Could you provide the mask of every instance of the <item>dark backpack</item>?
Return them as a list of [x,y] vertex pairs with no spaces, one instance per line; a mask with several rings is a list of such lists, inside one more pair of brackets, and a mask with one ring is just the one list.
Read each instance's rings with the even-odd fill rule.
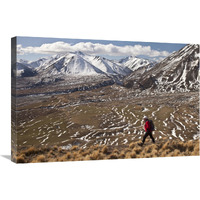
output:
[[152,132],[153,130],[154,132],[155,128],[154,124],[152,120],[149,120],[151,129]]

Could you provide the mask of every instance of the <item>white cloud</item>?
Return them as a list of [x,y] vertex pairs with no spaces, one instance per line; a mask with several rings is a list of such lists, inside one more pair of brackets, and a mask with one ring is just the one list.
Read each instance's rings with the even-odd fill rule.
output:
[[163,56],[160,57],[155,57],[151,60],[157,61],[155,62],[160,62],[166,58]]
[[55,54],[71,52],[77,51],[81,51],[88,54],[99,55],[120,56],[127,56],[132,55],[134,56],[143,55],[151,57],[161,57],[161,56],[165,57],[169,55],[169,52],[165,51],[160,51],[154,50],[149,46],[136,45],[132,46],[128,45],[124,46],[118,46],[111,44],[105,44],[86,42],[81,42],[74,45],[60,41],[59,42],[43,44],[42,45],[38,47],[33,47],[31,46],[23,48],[21,44],[17,45],[17,53],[21,55],[24,54],[34,53],[41,54]]
[[23,55],[24,54],[24,50],[22,50],[22,45],[20,44],[18,45],[17,46],[17,54],[19,55]]

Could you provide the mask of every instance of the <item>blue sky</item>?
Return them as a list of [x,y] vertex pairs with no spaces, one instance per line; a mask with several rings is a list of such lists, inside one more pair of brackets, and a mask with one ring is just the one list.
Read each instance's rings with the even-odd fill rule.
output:
[[49,57],[49,56],[61,53],[65,53],[73,51],[81,51],[84,53],[103,56],[110,59],[120,59],[131,55],[139,57],[147,58],[149,59],[160,60],[167,56],[173,52],[179,50],[187,44],[165,43],[145,42],[123,41],[101,40],[76,39],[52,38],[30,37],[17,37],[17,59],[23,59],[32,61],[38,59],[42,57]]

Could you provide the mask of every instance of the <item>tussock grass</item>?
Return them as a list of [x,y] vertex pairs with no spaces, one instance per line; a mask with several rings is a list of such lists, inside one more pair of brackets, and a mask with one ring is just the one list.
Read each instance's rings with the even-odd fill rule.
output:
[[78,146],[73,146],[71,149],[71,151],[77,151],[78,150]]
[[192,155],[199,155],[200,151],[199,150],[199,144],[196,143],[194,148],[194,152],[193,150]]
[[130,154],[131,159],[132,158],[136,158],[137,156],[136,152],[135,151],[134,149]]
[[[136,153],[136,154],[140,154],[143,149],[141,148],[143,147],[138,146],[137,145],[134,149]],[[145,149],[145,151],[146,151],[146,150]]]
[[200,156],[199,149],[199,140],[192,140],[183,142],[179,140],[170,140],[164,139],[154,144],[149,141],[146,142],[142,147],[138,145],[138,142],[133,142],[129,144],[120,147],[116,146],[115,147],[111,146],[99,145],[91,146],[89,148],[83,149],[78,146],[74,146],[69,150],[64,149],[61,147],[54,146],[52,147],[44,147],[38,148],[34,147],[30,147],[24,150],[24,149],[16,153],[13,149],[12,152],[12,160],[17,163],[39,162],[72,161],[93,160],[116,159],[123,159],[142,158],[165,157],[188,156]]
[[105,154],[109,153],[108,152],[108,147],[106,146],[105,145],[102,149],[102,153]]
[[135,147],[136,143],[135,145],[135,142],[133,142],[129,144],[129,148],[131,148],[131,149]]
[[166,150],[169,146],[169,143],[171,142],[167,141],[162,147],[162,150]]
[[24,154],[20,155],[16,157],[16,162],[19,163],[25,163],[25,158]]
[[124,151],[121,151],[120,156],[119,154],[119,158],[124,159],[126,155]]
[[119,157],[117,153],[113,153],[107,158],[110,159],[118,159]]
[[44,155],[41,155],[37,156],[36,160],[38,161],[36,162],[45,162],[45,156]]
[[25,155],[28,156],[35,153],[36,151],[35,147],[31,147],[26,150],[24,152]]
[[100,154],[99,150],[95,150],[90,156],[90,159],[93,160],[97,160],[99,156],[99,152]]

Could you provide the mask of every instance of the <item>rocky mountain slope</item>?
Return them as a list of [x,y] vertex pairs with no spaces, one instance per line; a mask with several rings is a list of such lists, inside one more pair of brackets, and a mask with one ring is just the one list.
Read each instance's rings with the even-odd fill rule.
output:
[[173,53],[162,61],[154,66],[153,68],[145,72],[141,71],[141,68],[137,71],[124,79],[124,85],[129,88],[144,90],[148,89],[159,92],[174,92],[178,91],[182,92],[189,91],[194,91],[198,90],[199,82],[199,60],[200,56],[199,49],[199,45],[188,44],[183,48],[178,51]]
[[27,65],[24,63],[16,62],[16,69],[14,73],[16,73],[16,76],[27,77],[31,77],[37,75],[37,71],[33,68],[28,65]]

